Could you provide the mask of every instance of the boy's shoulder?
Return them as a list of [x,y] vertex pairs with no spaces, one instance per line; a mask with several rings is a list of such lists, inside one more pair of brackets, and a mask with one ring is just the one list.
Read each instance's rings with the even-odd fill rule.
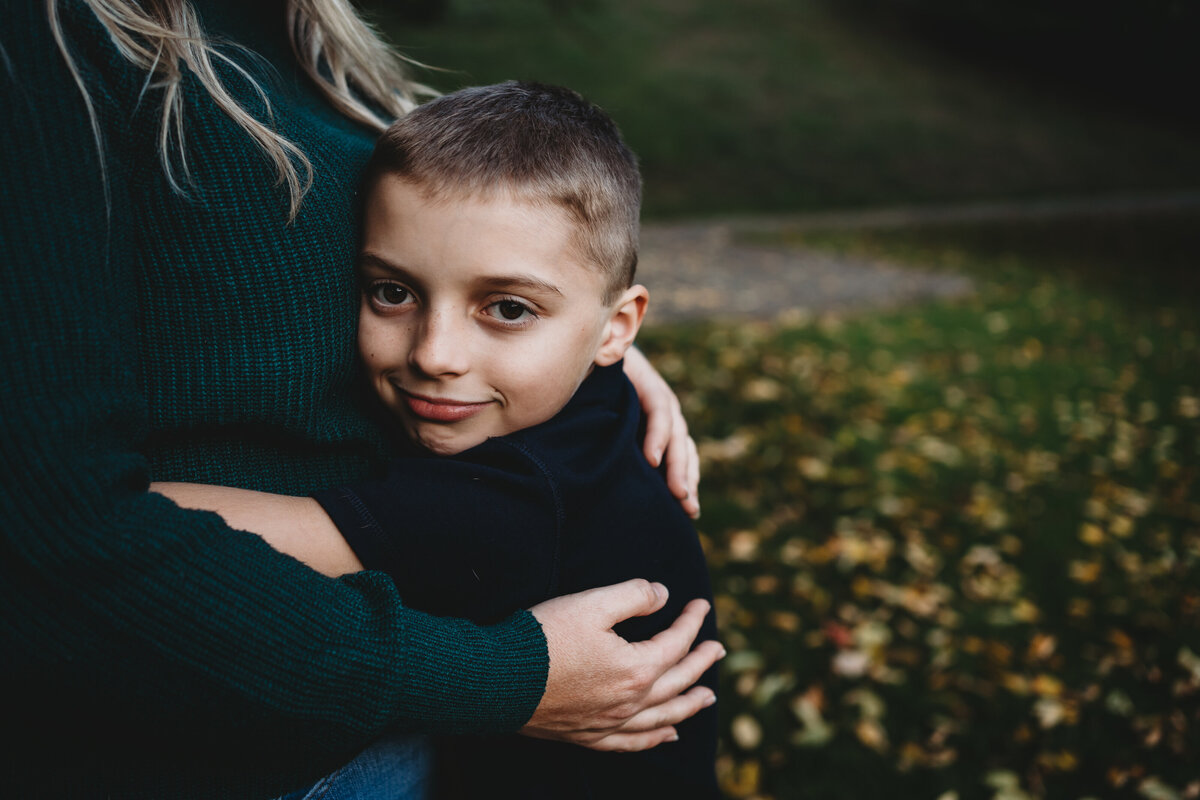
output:
[[619,364],[595,369],[560,413],[545,423],[484,443],[518,452],[546,475],[547,485],[573,529],[581,531],[610,524],[615,517],[637,519],[647,525],[676,528],[691,535],[692,523],[667,486],[664,470],[649,465],[643,453],[644,424],[637,393]]
[[[487,441],[479,448],[496,447],[512,448],[540,462],[566,480],[578,481],[594,487],[613,469],[624,466],[639,453],[641,414],[635,390],[624,374],[619,362],[611,366],[597,367],[588,375],[567,404],[548,421]],[[470,450],[461,455],[471,456]]]

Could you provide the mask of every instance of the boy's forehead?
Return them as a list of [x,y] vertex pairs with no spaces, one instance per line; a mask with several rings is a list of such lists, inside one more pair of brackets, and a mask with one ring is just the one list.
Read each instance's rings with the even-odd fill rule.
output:
[[[586,231],[564,205],[539,197],[517,186],[502,184],[483,190],[471,190],[460,187],[446,187],[393,174],[383,176],[373,184],[367,196],[367,203],[374,213],[368,214],[366,219],[387,225],[392,221],[379,217],[381,197],[383,193],[402,194],[409,203],[417,203],[435,214],[443,210],[447,212],[465,204],[476,204],[496,207],[527,217],[531,230],[543,231],[552,226],[558,226],[566,232],[572,257],[561,262],[558,266],[587,276],[586,284],[599,284],[601,293],[607,286],[607,277],[603,269],[592,262],[585,243]],[[388,202],[383,207],[398,215],[408,212]],[[484,247],[483,240],[472,237],[467,243]],[[533,251],[536,240],[531,237],[525,240]]]
[[474,203],[507,207],[558,217],[560,222],[574,229],[579,227],[578,223],[570,217],[566,207],[542,196],[532,189],[508,182],[500,181],[481,187],[454,183],[446,179],[436,180],[422,180],[406,175],[390,173],[379,177],[369,189],[366,201],[370,204],[378,202],[382,193],[402,193],[412,200],[433,208],[452,208],[460,205]]

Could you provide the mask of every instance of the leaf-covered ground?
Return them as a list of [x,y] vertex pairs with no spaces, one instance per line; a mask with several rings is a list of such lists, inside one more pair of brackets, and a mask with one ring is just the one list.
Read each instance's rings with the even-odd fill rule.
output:
[[684,326],[647,331],[640,343],[680,393],[704,458],[700,533],[711,561],[719,623],[730,654],[723,666],[720,778],[730,796],[745,798],[1200,798],[1200,330],[1195,273],[1200,221],[1193,215],[1177,219],[817,236],[806,234],[802,243],[971,274],[980,290],[969,299],[795,325]]

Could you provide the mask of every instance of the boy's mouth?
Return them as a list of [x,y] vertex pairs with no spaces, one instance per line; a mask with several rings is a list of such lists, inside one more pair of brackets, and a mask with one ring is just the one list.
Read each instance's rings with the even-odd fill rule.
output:
[[404,397],[408,408],[414,416],[428,421],[445,423],[461,421],[477,414],[489,406],[492,402],[468,402],[448,399],[423,396],[403,391]]

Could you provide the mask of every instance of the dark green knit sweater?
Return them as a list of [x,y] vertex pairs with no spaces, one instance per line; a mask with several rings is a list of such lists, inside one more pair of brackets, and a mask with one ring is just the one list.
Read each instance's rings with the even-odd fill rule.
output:
[[[189,480],[297,494],[361,478],[381,457],[380,434],[355,402],[352,192],[371,145],[371,134],[340,116],[321,99],[291,59],[280,0],[203,2],[207,28],[260,54],[225,49],[262,82],[279,132],[301,146],[315,167],[316,181],[294,223],[286,222],[287,199],[257,146],[214,106],[190,74],[184,79],[187,156],[194,184],[185,198],[168,188],[155,148],[161,96],[123,57],[79,0],[59,2],[67,38],[93,98],[103,135],[107,191],[84,104],[51,37],[42,1],[2,0],[0,30],[0,310],[0,542],[0,651],[6,797],[43,795],[268,797],[322,774],[384,730],[499,732],[514,730],[528,718],[540,697],[547,668],[546,641],[528,612],[488,629],[407,610],[382,574],[328,580],[209,514],[185,511],[146,491],[148,480]],[[233,69],[219,68],[232,93],[261,116],[263,106]]]

